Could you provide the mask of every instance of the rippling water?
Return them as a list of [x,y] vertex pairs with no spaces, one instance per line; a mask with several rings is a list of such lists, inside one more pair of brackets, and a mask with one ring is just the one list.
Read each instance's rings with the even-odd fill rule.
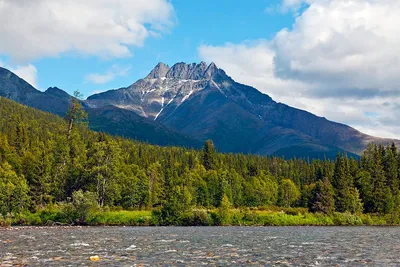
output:
[[[33,229],[17,228],[13,230],[0,230],[0,266],[11,266],[15,263],[30,266],[199,266],[203,265],[230,266],[375,266],[400,266],[400,228],[392,227],[152,227],[89,227],[85,228],[55,228]],[[92,263],[89,258],[97,254],[101,260]]]

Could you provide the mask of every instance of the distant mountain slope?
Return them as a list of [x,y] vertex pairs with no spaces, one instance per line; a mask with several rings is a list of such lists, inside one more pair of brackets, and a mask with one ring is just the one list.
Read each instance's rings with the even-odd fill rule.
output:
[[91,129],[123,137],[128,137],[133,139],[163,146],[171,145],[195,148],[199,148],[204,144],[200,141],[180,133],[173,129],[152,121],[140,116],[134,112],[122,109],[112,106],[107,106],[99,108],[92,108],[88,109],[89,119],[89,124]]
[[[201,146],[202,142],[187,136],[157,122],[141,117],[133,112],[111,106],[96,109],[92,109],[82,102],[89,115],[89,125],[92,129],[122,136],[159,145],[171,145],[197,148]],[[44,92],[39,91],[25,81],[6,69],[0,67],[0,96],[8,98],[22,104],[45,111],[64,117],[71,100],[71,96],[64,91],[56,87],[51,87]]]
[[0,96],[8,98],[15,101],[41,110],[50,112],[59,115],[63,116],[69,105],[70,100],[69,96],[61,96],[60,93],[54,94],[55,90],[61,90],[57,88],[49,88],[46,92],[42,92],[36,89],[28,83],[13,73],[6,69],[0,67]]
[[385,144],[393,141],[400,145],[399,140],[382,139],[366,135],[348,126],[330,121],[307,112],[274,101],[268,96],[251,87],[236,82],[213,63],[209,65],[202,62],[198,64],[192,64],[178,63],[171,67],[162,63],[158,64],[144,79],[140,79],[129,87],[109,91],[89,97],[86,102],[90,107],[99,107],[110,105],[133,111],[141,116],[152,119],[186,134],[202,140],[212,139],[220,151],[251,153],[267,155],[272,154],[277,154],[289,157],[297,155],[305,156],[312,155],[334,155],[339,151],[360,154],[366,147],[368,143],[380,143]]

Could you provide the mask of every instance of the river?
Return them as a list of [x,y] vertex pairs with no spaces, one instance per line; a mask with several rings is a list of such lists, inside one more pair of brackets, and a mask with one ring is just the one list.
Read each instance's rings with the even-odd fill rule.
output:
[[[10,230],[0,230],[0,266],[10,266],[18,264],[25,266],[200,266],[204,265],[211,266],[400,266],[400,228],[396,227],[95,227],[67,228],[14,228]],[[89,257],[98,255],[100,261],[91,261]]]

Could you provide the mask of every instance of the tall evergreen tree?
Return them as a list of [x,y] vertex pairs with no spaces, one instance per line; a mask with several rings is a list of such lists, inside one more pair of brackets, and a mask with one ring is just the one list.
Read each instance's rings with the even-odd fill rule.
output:
[[202,153],[202,163],[206,170],[211,170],[216,169],[216,153],[213,142],[211,140],[207,140],[204,145]]
[[396,147],[392,144],[392,146],[387,146],[387,147],[384,153],[383,162],[382,161],[385,174],[387,185],[391,190],[393,195],[397,195],[399,192],[399,169],[397,155],[397,151]]
[[313,197],[310,202],[309,207],[310,205],[310,210],[314,212],[321,212],[327,214],[331,214],[335,211],[334,194],[334,189],[331,184],[328,178],[325,178],[322,180],[317,181],[316,185],[313,191]]
[[336,159],[332,184],[335,189],[335,207],[336,211],[343,212],[358,212],[362,202],[360,198],[357,190],[354,186],[354,180],[350,173],[349,160],[346,156],[343,156],[339,154]]

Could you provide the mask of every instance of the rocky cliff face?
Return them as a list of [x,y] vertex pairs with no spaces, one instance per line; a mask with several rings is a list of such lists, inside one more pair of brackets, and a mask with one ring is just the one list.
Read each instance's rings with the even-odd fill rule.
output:
[[229,79],[224,72],[220,70],[213,64],[207,65],[203,61],[199,64],[194,64],[176,63],[172,68],[160,62],[144,79],[141,79],[130,86],[123,89],[110,91],[89,97],[86,103],[92,107],[98,107],[108,105],[113,105],[122,108],[134,111],[140,115],[151,119],[156,120],[162,115],[164,116],[178,107],[187,100],[194,94],[210,86],[214,86],[213,78],[219,78],[223,76]]

